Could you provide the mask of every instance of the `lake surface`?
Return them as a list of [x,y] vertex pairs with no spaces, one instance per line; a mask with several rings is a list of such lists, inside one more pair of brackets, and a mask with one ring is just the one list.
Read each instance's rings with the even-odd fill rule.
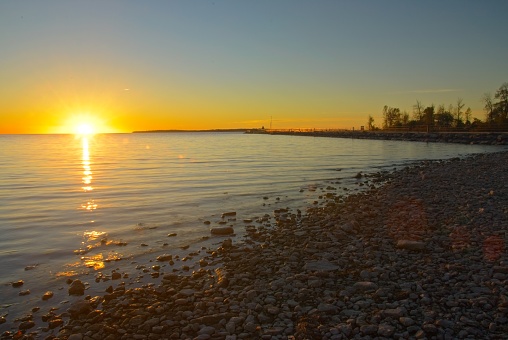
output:
[[[474,153],[500,151],[502,147],[471,145],[414,143],[408,142],[288,136],[255,135],[236,133],[147,133],[143,134],[110,134],[81,137],[70,135],[0,135],[0,315],[16,315],[33,305],[48,306],[67,302],[60,299],[66,294],[65,281],[68,277],[92,281],[98,272],[110,273],[113,269],[133,267],[147,258],[153,259],[161,253],[185,254],[180,247],[190,245],[190,250],[220,242],[216,239],[203,240],[203,236],[210,236],[210,228],[222,221],[221,212],[237,211],[237,221],[231,222],[240,236],[244,230],[243,219],[254,219],[279,208],[304,209],[315,201],[325,187],[332,185],[338,189],[359,190],[354,174],[390,170],[416,160],[450,158]],[[41,303],[41,295],[48,290],[60,291],[60,297]],[[10,282],[25,280],[22,288],[12,288]],[[31,290],[29,295],[17,296],[21,290]],[[10,328],[4,323],[0,331]]]

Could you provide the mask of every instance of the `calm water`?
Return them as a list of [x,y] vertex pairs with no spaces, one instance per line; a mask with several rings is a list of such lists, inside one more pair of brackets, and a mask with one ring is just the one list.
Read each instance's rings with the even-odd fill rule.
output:
[[[356,188],[353,177],[358,171],[366,172],[392,168],[414,160],[447,158],[474,153],[500,150],[495,147],[285,136],[251,135],[236,133],[165,133],[159,134],[131,134],[97,135],[84,139],[69,135],[0,135],[0,315],[13,314],[32,304],[40,304],[41,294],[47,290],[61,289],[66,278],[93,275],[100,271],[107,273],[120,266],[130,266],[148,253],[151,259],[160,253],[176,253],[182,245],[200,246],[201,238],[209,235],[209,226],[202,223],[207,220],[214,224],[220,220],[222,212],[236,211],[238,220],[258,217],[279,207],[303,208],[315,200],[321,192],[319,188],[329,186]],[[30,289],[31,295],[18,297],[19,289],[12,288],[9,283],[21,279],[26,283],[20,290]],[[234,229],[241,233],[242,225],[238,222]],[[170,233],[176,233],[177,237],[166,237]]]

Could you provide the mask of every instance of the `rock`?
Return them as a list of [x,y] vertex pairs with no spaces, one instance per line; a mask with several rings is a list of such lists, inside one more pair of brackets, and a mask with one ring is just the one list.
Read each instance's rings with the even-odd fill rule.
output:
[[222,218],[230,216],[236,216],[236,212],[232,211],[234,212],[225,212],[221,214]]
[[169,237],[176,237],[177,235],[177,233],[170,233],[166,236]]
[[360,328],[360,332],[365,335],[373,335],[377,333],[378,331],[378,325],[374,325],[375,324],[371,325],[362,325]]
[[396,247],[400,249],[404,249],[414,251],[421,251],[425,249],[425,243],[419,241],[407,240],[398,240],[397,243]]
[[155,261],[164,262],[172,260],[172,255],[170,254],[164,254],[159,256],[155,259],[157,260]]
[[235,233],[233,227],[215,227],[210,230],[212,235],[227,235]]
[[80,315],[82,315],[90,313],[93,309],[91,302],[88,300],[79,300],[81,301],[77,301],[72,304],[71,305],[67,311],[70,315],[71,317],[75,318],[79,316]]
[[66,339],[69,340],[83,340],[83,335],[80,333],[76,333],[78,334],[72,334]]
[[18,295],[21,296],[25,296],[30,294],[31,293],[30,290],[23,290],[19,292]]
[[68,294],[71,295],[78,295],[76,296],[84,295],[85,287],[85,285],[78,279],[72,282],[68,290]]
[[19,328],[21,330],[26,330],[34,327],[35,326],[35,322],[28,320],[29,321],[24,321],[20,323]]
[[12,287],[16,288],[21,287],[24,283],[24,281],[22,280],[18,280],[20,281],[12,282],[11,286],[12,284]]
[[113,272],[112,275],[112,280],[116,280],[121,279],[121,274],[117,272]]
[[6,318],[4,316],[0,316],[0,324],[2,324],[6,322]]
[[395,327],[392,326],[387,324],[380,324],[377,331],[378,335],[385,337],[390,337],[394,334],[395,330]]
[[365,292],[375,291],[379,288],[378,287],[375,283],[368,281],[364,281],[360,282],[356,282],[353,286],[353,288],[356,290],[354,291]]
[[42,300],[44,301],[48,300],[53,297],[54,293],[50,291],[48,291],[42,296]]
[[319,261],[315,261],[307,262],[304,266],[304,270],[309,271],[332,271],[340,269],[341,268],[337,265],[325,260],[317,260]]
[[232,248],[233,243],[231,238],[229,238],[227,239],[222,242],[222,246],[224,249],[228,249]]

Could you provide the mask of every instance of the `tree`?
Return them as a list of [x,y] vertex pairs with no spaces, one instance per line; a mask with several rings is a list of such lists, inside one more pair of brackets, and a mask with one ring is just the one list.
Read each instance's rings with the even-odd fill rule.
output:
[[499,100],[498,102],[494,103],[494,108],[496,112],[497,110],[497,119],[500,124],[504,124],[507,120],[508,116],[508,83],[504,82],[501,86],[496,92],[494,97]]
[[466,125],[470,125],[471,123],[472,111],[470,107],[468,107],[465,112],[464,115],[465,115]]
[[463,122],[461,117],[462,113],[462,109],[465,105],[464,103],[463,105],[463,100],[462,98],[458,98],[457,100],[456,117],[456,125],[457,127],[463,125]]
[[370,114],[368,117],[368,124],[367,122],[368,130],[370,130],[371,131],[375,129],[374,123],[374,119]]
[[398,126],[402,126],[402,116],[399,108],[395,108],[389,107],[385,105],[383,109],[383,128],[388,128]]
[[441,127],[451,127],[452,124],[454,120],[454,118],[450,110],[446,110],[444,104],[440,104],[442,105],[439,105],[437,111],[435,115],[435,120],[437,125]]
[[424,115],[424,106],[418,99],[413,107],[413,111],[414,119],[421,122]]
[[408,125],[409,121],[409,115],[406,110],[402,114],[401,118],[402,122],[402,123],[404,126]]
[[489,93],[484,93],[484,94],[481,99],[484,105],[484,110],[486,114],[486,122],[490,124],[492,124],[493,123],[495,119],[494,114],[494,106],[491,94]]
[[434,113],[435,107],[432,103],[432,105],[424,109],[424,116],[423,116],[425,124],[428,125],[434,125]]

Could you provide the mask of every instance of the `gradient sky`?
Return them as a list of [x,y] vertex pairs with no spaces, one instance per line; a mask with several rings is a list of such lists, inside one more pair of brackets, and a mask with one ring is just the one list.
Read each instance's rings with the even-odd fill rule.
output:
[[0,1],[0,133],[71,133],[77,124],[87,122],[100,132],[129,132],[134,130],[240,128],[269,127],[272,118],[274,128],[351,128],[366,124],[368,115],[373,115],[376,125],[381,125],[381,114],[384,104],[410,112],[417,99],[426,105],[453,104],[461,97],[476,117],[484,119],[480,97],[487,92],[494,94],[501,84],[508,81],[507,1],[407,1],[282,1],[49,1]]

